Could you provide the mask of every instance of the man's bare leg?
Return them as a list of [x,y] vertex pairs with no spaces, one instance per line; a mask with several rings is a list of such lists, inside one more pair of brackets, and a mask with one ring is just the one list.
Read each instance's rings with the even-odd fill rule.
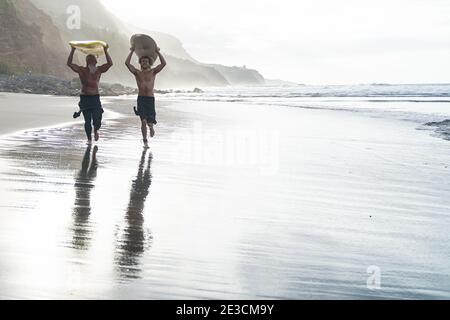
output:
[[144,142],[146,139],[147,141],[147,122],[146,120],[142,120],[141,127],[142,134]]
[[84,126],[86,135],[87,137],[87,144],[90,145],[92,144],[92,124],[91,126],[92,117],[90,114],[85,112],[84,114],[83,112],[85,122]]
[[148,125],[150,130],[150,136],[152,139],[155,135],[154,123],[153,125],[153,123],[149,123]]
[[92,145],[92,138],[91,134],[88,134],[87,132],[87,145]]
[[94,130],[94,135],[95,141],[99,141],[100,136],[99,135],[99,131],[98,130]]
[[148,146],[147,131],[147,125],[148,125],[146,120],[142,120],[141,127],[142,134],[143,138],[144,145],[147,146]]

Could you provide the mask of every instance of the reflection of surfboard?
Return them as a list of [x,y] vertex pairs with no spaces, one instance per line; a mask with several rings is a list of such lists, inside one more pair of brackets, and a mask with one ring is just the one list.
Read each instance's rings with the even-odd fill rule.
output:
[[104,54],[104,49],[107,45],[105,42],[101,41],[73,41],[69,42],[70,46],[88,55],[91,54],[96,56],[100,56]]
[[136,55],[140,58],[144,56],[148,56],[152,59],[151,64],[153,64],[157,59],[157,45],[156,43],[150,36],[142,34],[137,34],[132,37],[130,43],[131,41],[131,46],[134,46]]

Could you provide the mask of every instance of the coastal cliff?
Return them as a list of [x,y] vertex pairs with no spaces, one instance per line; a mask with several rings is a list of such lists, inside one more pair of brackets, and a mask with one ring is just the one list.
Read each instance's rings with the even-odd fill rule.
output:
[[[68,40],[99,39],[108,42],[110,46],[110,53],[116,65],[103,78],[106,83],[119,83],[126,86],[135,86],[134,78],[130,75],[123,63],[129,51],[129,40],[131,35],[135,33],[147,33],[157,41],[168,61],[168,66],[158,79],[158,89],[177,88],[186,88],[251,84],[263,84],[265,80],[257,71],[244,68],[204,64],[195,60],[184,48],[181,41],[171,35],[160,32],[144,30],[137,28],[125,23],[107,11],[99,0],[62,0],[58,1],[38,0],[0,0],[0,21],[2,46],[0,46],[0,74],[39,74],[55,76],[70,81],[74,75],[65,65],[69,51]],[[71,29],[67,27],[67,8],[73,5],[79,6],[82,13],[81,25],[79,29]],[[84,56],[78,53],[75,60],[79,63],[84,63]]]

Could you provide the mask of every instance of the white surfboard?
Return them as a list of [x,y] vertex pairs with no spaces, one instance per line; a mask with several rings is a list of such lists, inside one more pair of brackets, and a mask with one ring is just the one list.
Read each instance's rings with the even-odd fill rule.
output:
[[102,41],[94,40],[92,41],[73,41],[69,42],[70,46],[82,52],[87,55],[91,54],[96,56],[98,57],[102,55],[104,55],[104,49],[107,45],[107,43]]
[[157,59],[157,45],[155,41],[150,36],[142,34],[137,34],[132,36],[131,41],[130,39],[131,46],[134,46],[136,55],[140,58],[144,56],[147,56],[151,58],[151,64],[155,63]]

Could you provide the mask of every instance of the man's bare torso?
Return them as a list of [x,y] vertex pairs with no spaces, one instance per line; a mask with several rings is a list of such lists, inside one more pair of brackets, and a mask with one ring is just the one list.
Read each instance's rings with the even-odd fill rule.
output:
[[154,97],[154,92],[155,80],[156,76],[153,69],[149,69],[151,70],[139,70],[135,73],[135,77],[136,79],[139,92],[139,96],[140,96]]
[[92,73],[87,67],[82,67],[79,73],[79,77],[81,81],[82,86],[81,93],[84,95],[98,95],[99,93],[99,84],[101,76],[102,73],[101,73],[97,67],[96,71]]

